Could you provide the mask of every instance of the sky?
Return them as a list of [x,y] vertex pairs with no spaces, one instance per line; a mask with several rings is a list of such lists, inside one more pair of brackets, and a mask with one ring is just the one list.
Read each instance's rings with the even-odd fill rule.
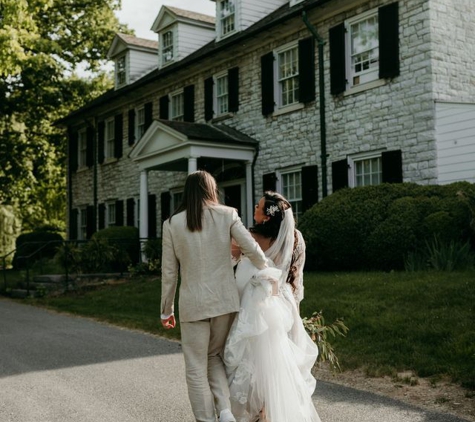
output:
[[116,12],[120,22],[127,24],[130,28],[134,30],[137,37],[155,40],[158,36],[150,29],[162,6],[165,5],[210,15],[214,16],[216,2],[209,0],[122,0],[122,7],[120,11]]

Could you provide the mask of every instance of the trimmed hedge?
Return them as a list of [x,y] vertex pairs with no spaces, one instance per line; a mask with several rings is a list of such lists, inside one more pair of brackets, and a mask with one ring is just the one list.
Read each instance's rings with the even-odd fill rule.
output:
[[472,197],[475,195],[475,185],[467,182],[458,182],[448,185],[430,185],[426,186],[409,183],[381,185],[339,190],[315,205],[302,216],[299,226],[307,244],[307,269],[330,270],[398,270],[404,268],[404,258],[410,253],[423,247],[436,236],[443,242],[470,240],[475,246],[475,235],[470,226],[473,218],[472,210],[459,195],[461,191]]

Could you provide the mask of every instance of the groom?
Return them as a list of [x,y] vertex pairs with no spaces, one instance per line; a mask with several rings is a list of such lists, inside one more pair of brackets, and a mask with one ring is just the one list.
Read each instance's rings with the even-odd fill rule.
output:
[[[222,358],[222,354],[227,336],[235,315],[239,310],[239,294],[235,283],[231,257],[231,240],[234,239],[255,266],[261,269],[267,266],[265,255],[242,223],[236,211],[232,208],[219,205],[215,180],[207,172],[196,172],[189,175],[186,181],[182,206],[173,216],[164,223],[162,233],[162,283],[161,322],[165,329],[175,328],[174,303],[179,272],[181,279],[179,303],[182,347],[185,361],[186,377],[191,406],[197,422],[215,422],[218,413],[220,422],[236,422],[230,410],[229,387]],[[197,206],[201,218],[192,220]],[[199,227],[189,226],[192,221]]]

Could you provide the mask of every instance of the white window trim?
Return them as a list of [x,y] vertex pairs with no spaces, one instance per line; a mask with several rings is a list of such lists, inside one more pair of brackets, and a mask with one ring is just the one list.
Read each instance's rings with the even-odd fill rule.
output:
[[170,213],[173,213],[175,209],[179,206],[181,202],[179,204],[176,200],[175,195],[179,194],[181,193],[182,195],[184,191],[184,187],[179,188],[173,189],[170,192],[171,197],[170,204]]
[[[86,168],[87,164],[86,165],[87,159],[87,132],[85,128],[78,130],[78,143],[77,148],[78,146],[78,169],[81,169]],[[85,145],[84,151],[85,150],[84,162],[83,163],[81,151],[82,153],[81,144],[81,140],[83,140]]]
[[222,36],[222,21],[219,14],[221,4],[223,0],[216,0],[216,21],[217,39],[218,41],[229,37],[239,32],[240,28],[240,0],[234,0],[234,8],[235,6],[234,15],[234,30]]
[[144,105],[137,107],[135,109],[135,142],[138,142],[141,138],[143,135],[144,134],[140,134],[139,119],[139,112],[143,110],[144,115],[143,113],[144,119],[143,125],[145,128],[145,107]]
[[[227,106],[228,110],[224,113],[219,113],[218,106],[218,79],[225,77],[228,78],[228,70],[218,73],[213,76],[213,103],[214,117],[220,118],[218,117],[226,116],[230,114],[229,109],[229,88],[227,93],[228,99]],[[227,80],[228,88],[229,86],[229,80]]]
[[[115,201],[111,201],[106,203],[106,222],[105,226],[108,227],[115,226],[116,222],[116,211],[117,213],[116,205]],[[110,217],[110,209],[113,205],[114,209],[114,218],[113,221]]]
[[[282,105],[282,99],[280,94],[279,73],[279,54],[297,47],[297,55],[299,54],[298,47],[298,41],[293,41],[282,46],[274,50],[274,96],[276,108],[273,114],[276,115],[282,114],[293,111],[303,108],[303,103],[299,102],[292,103],[285,106]],[[297,78],[300,73],[300,68],[297,76]]]
[[305,0],[290,0],[290,7],[291,7],[304,1]]
[[351,155],[347,157],[348,167],[348,186],[352,188],[356,187],[356,176],[355,171],[356,169],[355,162],[377,158],[381,158],[383,153],[386,149],[381,149],[379,150],[375,150]]
[[[114,117],[110,117],[112,118],[105,119],[104,140],[104,156],[106,160],[111,160],[115,158],[114,156],[115,138],[115,121]],[[113,129],[113,135],[111,139],[109,136],[109,129],[108,131],[109,124],[111,124]],[[112,148],[111,152],[110,148]]]
[[[169,106],[168,104],[169,110],[169,119],[175,121],[184,121],[184,100],[185,102],[184,95],[184,90],[180,89],[169,94]],[[173,114],[173,98],[179,96],[181,93],[183,101],[182,106],[182,110],[183,114],[175,116]],[[176,116],[181,117],[181,119],[177,119]]]
[[[299,201],[301,204],[303,200],[302,193],[302,166],[294,166],[279,170],[276,170],[276,188],[277,192],[283,194],[283,185],[282,181],[284,175],[292,173],[300,173],[301,181],[301,194],[300,199],[290,198],[285,198],[288,199],[290,203],[291,202]],[[302,214],[302,210],[300,210],[300,214]],[[298,220],[296,217],[296,222],[298,222]],[[295,215],[295,209],[294,211],[294,217]]]
[[[116,58],[115,63],[115,78],[116,88],[120,88],[127,85],[129,82],[128,67],[129,69],[128,59],[128,55],[129,54],[125,53],[124,54]],[[123,57],[124,59],[124,70],[125,76],[124,81],[123,83],[119,83],[119,71],[118,66],[119,62]]]
[[[78,208],[78,215],[77,228],[78,240],[86,240],[87,238],[87,206],[83,206]],[[85,223],[83,226],[82,221],[82,217],[83,213],[85,217]],[[83,228],[84,229],[84,233],[86,234],[83,234]]]
[[[351,59],[351,35],[350,28],[352,24],[369,18],[378,14],[378,7],[367,11],[351,18],[345,21],[345,60],[346,66],[345,70],[347,82],[347,86],[345,91],[351,91],[352,94],[363,91],[367,89],[374,88],[376,82],[380,82],[379,75],[379,68],[380,62],[378,63],[378,67],[374,70],[377,74],[376,78],[366,82],[363,82],[357,85],[353,85],[353,75]],[[377,86],[384,85],[385,81],[381,81]],[[379,22],[378,24],[378,32],[379,30]],[[373,84],[372,86],[368,86],[369,84]]]
[[[159,58],[160,62],[160,68],[165,67],[175,62],[176,62],[177,48],[177,39],[175,26],[171,27],[164,30],[159,33],[160,39],[160,54]],[[163,36],[169,32],[173,33],[172,34],[172,57],[169,61],[165,62],[164,63],[163,56],[163,48],[164,50],[163,41]]]

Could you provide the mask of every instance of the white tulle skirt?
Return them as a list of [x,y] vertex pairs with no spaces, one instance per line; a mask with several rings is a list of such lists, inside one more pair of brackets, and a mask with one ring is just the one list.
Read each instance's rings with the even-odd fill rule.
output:
[[238,422],[253,422],[257,420],[261,410],[265,409],[267,419],[271,422],[320,422],[311,397],[317,383],[310,372],[318,356],[318,349],[305,331],[289,286],[279,286],[279,295],[272,295],[272,283],[279,279],[280,270],[272,268],[259,271],[245,258],[239,265],[236,276],[241,295],[241,308],[228,337],[224,354],[230,386],[232,411]]

